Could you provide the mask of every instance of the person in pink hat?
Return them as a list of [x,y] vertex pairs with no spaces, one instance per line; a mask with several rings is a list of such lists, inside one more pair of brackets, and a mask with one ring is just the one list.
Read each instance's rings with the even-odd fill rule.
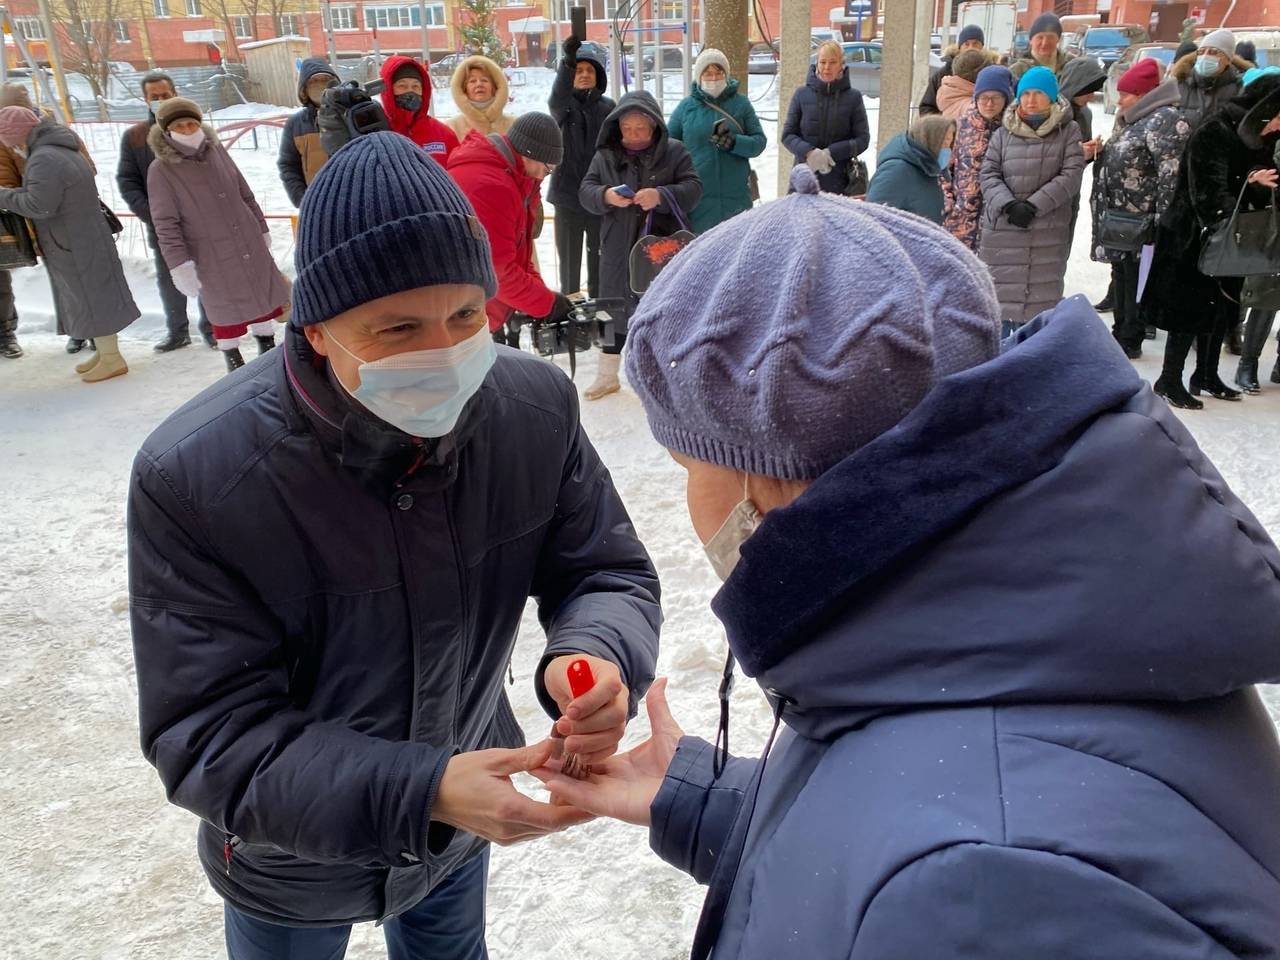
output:
[[[1160,62],[1151,58],[1139,60],[1121,76],[1118,85],[1120,110],[1113,135],[1100,152],[1092,194],[1093,230],[1092,259],[1111,264],[1114,287],[1113,335],[1131,359],[1141,356],[1146,324],[1138,300],[1139,259],[1142,243],[1152,243],[1156,222],[1169,205],[1177,185],[1179,161],[1192,128],[1179,109],[1178,84],[1172,79],[1162,82]],[[1124,240],[1117,226],[1136,220],[1142,228],[1136,239]]]
[[75,368],[85,382],[97,382],[124,374],[129,370],[118,348],[117,335],[140,315],[125,278],[89,163],[81,153],[79,140],[71,130],[20,105],[0,108],[0,142],[27,162],[21,187],[0,189],[0,208],[28,218],[34,223],[42,258],[50,276],[56,311],[68,337],[96,340],[97,353]]

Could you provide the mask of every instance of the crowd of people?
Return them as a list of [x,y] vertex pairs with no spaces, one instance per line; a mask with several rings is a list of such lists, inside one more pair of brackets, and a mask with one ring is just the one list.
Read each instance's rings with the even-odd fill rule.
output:
[[[1179,421],[1134,370],[1083,296],[1054,302],[1002,339],[1002,329],[1054,292],[989,270],[1030,258],[1031,270],[1059,268],[1084,158],[1080,130],[1049,69],[1027,68],[998,125],[976,74],[973,126],[989,126],[980,235],[961,243],[931,218],[822,191],[822,177],[851,177],[851,126],[801,124],[795,148],[820,154],[792,171],[788,196],[735,213],[686,246],[636,302],[626,330],[626,371],[656,443],[684,471],[689,521],[722,585],[710,602],[728,637],[719,734],[685,735],[655,677],[664,602],[658,572],[580,418],[578,390],[552,363],[496,343],[494,300],[554,311],[561,296],[530,275],[534,184],[565,156],[565,139],[550,115],[522,114],[503,135],[472,130],[443,162],[396,131],[371,132],[336,150],[307,187],[299,215],[292,313],[281,346],[183,405],[149,436],[133,463],[128,506],[130,609],[142,747],[172,801],[200,818],[196,855],[219,896],[229,960],[341,959],[355,923],[379,922],[392,960],[484,960],[489,845],[534,841],[602,817],[645,826],[653,853],[708,887],[691,952],[694,958],[1263,957],[1280,945],[1280,850],[1274,838],[1280,743],[1255,684],[1280,682],[1280,551]],[[600,291],[623,287],[614,259],[650,213],[737,202],[708,184],[650,96],[630,92],[607,110],[589,64],[566,118],[599,117],[600,131],[576,198],[601,221]],[[531,599],[547,639],[531,683],[554,727],[528,746],[506,695],[514,646]],[[938,115],[913,126],[886,165],[886,195],[937,179],[956,120]],[[730,693],[738,666],[758,683],[775,723],[759,758],[729,752]],[[1216,114],[1272,148],[1280,137],[1280,79],[1263,76]],[[750,123],[707,55],[708,89],[677,118],[683,131],[707,129],[712,101],[744,128],[714,149],[749,154]],[[632,750],[616,752],[644,698],[651,735]],[[1133,135],[1126,162],[1179,125],[1174,117]],[[519,772],[542,780],[546,794],[516,790]],[[171,130],[183,117],[172,99],[158,111]],[[501,211],[517,225],[503,234],[483,224]],[[816,74],[816,99],[847,92]],[[616,837],[600,862],[629,862]]]
[[[1092,257],[1111,266],[1112,283],[1099,310],[1111,312],[1113,335],[1130,358],[1137,358],[1157,327],[1168,331],[1164,369],[1154,388],[1176,407],[1199,408],[1202,394],[1229,401],[1261,389],[1257,368],[1274,319],[1270,295],[1254,284],[1204,277],[1195,263],[1202,234],[1239,207],[1247,211],[1272,202],[1277,166],[1267,124],[1277,81],[1275,68],[1259,70],[1239,52],[1230,31],[1220,28],[1180,51],[1166,75],[1157,59],[1140,59],[1119,79],[1120,112],[1108,142],[1094,135],[1090,102],[1106,80],[1096,60],[1064,52],[1059,18],[1046,12],[1030,28],[1030,56],[1005,65],[976,26],[966,26],[929,83],[909,129],[880,146],[873,178],[862,158],[871,140],[866,110],[837,42],[819,46],[805,85],[794,93],[779,132],[781,145],[813,171],[822,190],[901,208],[935,222],[977,254],[995,281],[1006,336],[1063,298],[1069,252],[1080,221],[1085,167],[1095,165],[1086,217]],[[512,115],[505,71],[484,56],[468,56],[454,71],[449,89],[459,113],[443,123],[432,115],[432,75],[412,57],[392,56],[381,65],[381,105],[389,129],[406,137],[455,176],[491,239],[500,285],[486,312],[496,341],[518,347],[524,322],[565,320],[583,296],[607,302],[616,323],[586,400],[617,392],[628,319],[641,302],[631,272],[631,253],[641,236],[707,232],[752,208],[760,193],[751,163],[767,146],[761,123],[720,50],[704,49],[693,66],[693,87],[668,116],[652,96],[636,92],[611,100],[605,66],[575,37],[565,42],[546,114]],[[142,84],[152,117],[124,133],[117,180],[130,209],[145,224],[168,326],[159,352],[189,345],[187,300],[197,298],[204,342],[222,350],[229,371],[243,364],[239,337],[251,331],[261,352],[274,346],[274,322],[288,311],[287,283],[264,248],[249,242],[256,226],[269,238],[257,201],[193,103],[179,98],[169,77],[153,73]],[[58,231],[19,172],[25,150],[63,161],[34,165],[60,178],[51,187],[68,207],[70,182],[92,183],[93,165],[72,134],[19,99],[5,102],[16,122],[0,155],[0,174],[15,212],[25,212],[46,235]],[[300,64],[297,109],[284,126],[278,166],[287,195],[299,207],[328,159],[318,110],[338,71],[321,58]],[[85,309],[77,277],[63,276],[49,240],[58,322],[72,352],[106,337],[108,363],[81,364],[89,382],[128,371],[111,338],[137,309],[125,295],[118,309]],[[70,241],[111,276],[120,268],[107,232],[96,221]],[[544,224],[543,182],[548,176],[560,275],[545,279],[535,249]],[[0,353],[19,357],[11,292],[0,306]],[[1216,371],[1224,341],[1242,355],[1234,389]],[[1196,370],[1184,385],[1183,367],[1194,345]],[[1169,277],[1188,278],[1193,298]]]

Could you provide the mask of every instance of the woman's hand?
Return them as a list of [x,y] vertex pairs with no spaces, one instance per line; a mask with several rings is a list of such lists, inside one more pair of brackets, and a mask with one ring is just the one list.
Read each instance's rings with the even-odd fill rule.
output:
[[1253,184],[1258,184],[1273,189],[1275,189],[1280,181],[1280,174],[1275,168],[1265,168],[1252,171],[1247,178],[1247,182]]
[[632,205],[633,199],[625,197],[612,188],[608,188],[605,193],[605,201],[608,205],[616,207],[626,207]]
[[578,810],[643,826],[650,823],[650,807],[658,792],[683,732],[670,713],[665,696],[666,678],[659,678],[651,687],[645,700],[651,728],[651,738],[629,752],[592,765],[592,771],[586,780],[577,780],[562,775],[559,761],[549,761],[544,767],[529,771],[549,787],[553,803],[570,805]]
[[637,192],[634,202],[647,212],[651,211],[661,203],[661,195],[656,188],[646,188]]

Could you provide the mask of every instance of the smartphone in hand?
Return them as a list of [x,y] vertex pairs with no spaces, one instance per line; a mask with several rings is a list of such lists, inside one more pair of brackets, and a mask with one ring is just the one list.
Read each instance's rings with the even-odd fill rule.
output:
[[634,199],[635,195],[635,190],[628,185],[624,184],[613,187],[614,192],[627,199]]
[[571,22],[571,35],[581,41],[587,40],[587,9],[583,6],[574,6],[570,8]]

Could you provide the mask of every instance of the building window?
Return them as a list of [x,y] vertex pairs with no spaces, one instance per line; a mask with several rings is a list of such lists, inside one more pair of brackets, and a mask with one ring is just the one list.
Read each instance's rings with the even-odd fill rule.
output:
[[[570,9],[574,6],[581,5],[587,7],[587,20],[608,20],[614,17],[618,8],[618,0],[575,0],[556,0],[560,15],[559,19],[567,23],[571,20]],[[684,15],[683,10],[683,2],[680,6],[681,12],[673,19],[682,19]]]
[[187,16],[196,17],[202,16],[202,9],[201,0],[185,0],[185,11]]
[[46,39],[42,21],[38,17],[30,16],[25,17],[15,17],[14,22],[20,34],[25,40],[32,41]]
[[355,5],[346,5],[342,6],[330,6],[325,21],[327,26],[331,24],[333,31],[353,31],[357,29],[356,10]]
[[113,22],[114,38],[117,43],[128,43],[132,41],[129,32],[129,26],[127,20],[115,19]]
[[665,21],[674,21],[683,20],[685,16],[685,0],[663,0],[659,5],[659,19]]
[[155,17],[170,17],[168,0],[153,0],[153,8]]
[[253,17],[238,15],[231,17],[234,31],[234,34],[237,39],[252,39],[254,35],[253,30]]
[[[421,24],[419,8],[415,5],[410,6],[392,5],[379,5],[365,4],[364,9],[366,29],[377,29],[384,30],[418,28]],[[427,22],[429,26],[444,26],[444,5],[434,3],[426,5]]]
[[301,16],[294,14],[281,14],[279,17],[279,32],[281,36],[286,36],[303,35],[301,21]]

